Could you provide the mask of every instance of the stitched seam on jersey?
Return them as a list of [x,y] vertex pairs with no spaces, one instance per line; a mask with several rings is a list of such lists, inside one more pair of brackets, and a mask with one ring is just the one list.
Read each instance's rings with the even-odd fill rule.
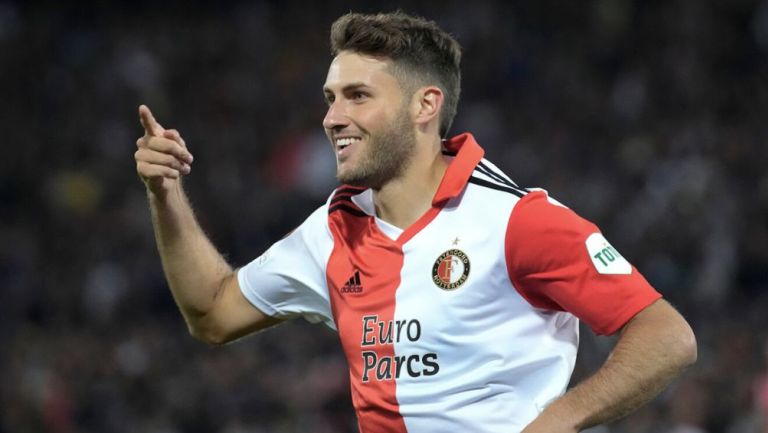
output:
[[483,179],[473,176],[471,176],[468,182],[474,184],[492,189],[501,191],[513,194],[520,198],[521,198],[527,194],[526,192],[523,192],[516,189],[494,183],[487,180]]

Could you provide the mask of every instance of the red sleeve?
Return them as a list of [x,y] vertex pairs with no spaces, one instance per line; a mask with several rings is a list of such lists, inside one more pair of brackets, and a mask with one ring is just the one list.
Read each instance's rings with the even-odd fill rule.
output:
[[622,328],[631,318],[661,296],[634,267],[629,264],[605,239],[595,225],[579,216],[571,210],[550,200],[545,192],[538,191],[525,195],[512,211],[507,228],[505,243],[505,253],[510,279],[520,294],[534,307],[570,312],[590,326],[596,334],[610,335]]

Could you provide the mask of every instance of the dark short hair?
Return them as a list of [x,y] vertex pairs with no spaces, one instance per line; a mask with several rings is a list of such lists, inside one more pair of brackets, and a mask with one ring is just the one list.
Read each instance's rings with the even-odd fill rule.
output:
[[391,59],[394,69],[393,73],[410,93],[417,85],[436,85],[441,88],[445,96],[440,118],[440,136],[446,136],[456,114],[460,91],[460,71],[461,47],[451,35],[440,29],[435,22],[409,15],[401,11],[366,15],[368,14],[349,13],[338,18],[331,27],[331,53],[334,57],[342,51],[351,51],[374,56],[381,56]]

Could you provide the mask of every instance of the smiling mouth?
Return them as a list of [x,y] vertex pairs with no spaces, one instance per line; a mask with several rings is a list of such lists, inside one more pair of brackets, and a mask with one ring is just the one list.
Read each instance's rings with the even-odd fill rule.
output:
[[339,138],[335,141],[337,152],[341,153],[343,151],[348,147],[353,144],[361,141],[361,138],[355,137],[345,137],[343,138]]

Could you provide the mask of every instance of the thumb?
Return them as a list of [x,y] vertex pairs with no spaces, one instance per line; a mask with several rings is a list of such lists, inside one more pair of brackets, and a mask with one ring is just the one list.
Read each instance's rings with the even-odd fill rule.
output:
[[148,136],[161,136],[165,130],[156,120],[153,115],[150,109],[145,105],[143,104],[139,106],[139,113],[140,121],[145,130],[145,134]]

